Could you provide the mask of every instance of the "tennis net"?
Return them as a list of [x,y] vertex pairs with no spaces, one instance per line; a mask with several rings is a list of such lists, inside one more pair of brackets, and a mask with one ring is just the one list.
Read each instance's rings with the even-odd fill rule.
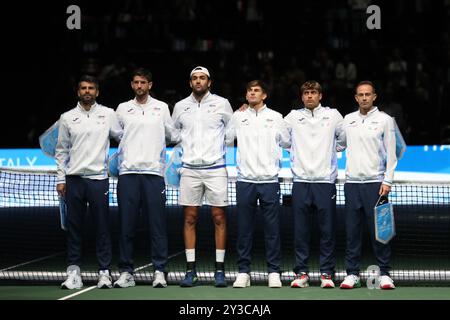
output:
[[[40,282],[59,282],[65,279],[66,240],[64,231],[60,229],[58,196],[55,190],[56,172],[51,170],[30,170],[1,168],[0,173],[0,281],[4,283],[25,281]],[[392,252],[392,276],[396,282],[415,285],[450,285],[450,183],[399,181],[393,187],[389,200],[394,204],[396,224],[396,235],[391,242]],[[168,283],[176,283],[184,277],[185,263],[183,236],[183,212],[178,203],[178,189],[166,186],[169,244]],[[287,283],[294,278],[294,251],[293,218],[290,207],[292,180],[284,177],[280,182],[281,223],[282,239],[282,280]],[[214,260],[214,228],[208,206],[202,206],[197,227],[197,268],[200,281],[204,283],[213,282]],[[150,238],[145,218],[141,214],[135,248],[136,281],[141,282],[151,282],[153,275],[150,259]],[[235,177],[229,177],[228,232],[226,262],[226,276],[231,282],[237,274],[236,258],[236,198]],[[345,275],[344,256],[345,250],[344,205],[345,201],[342,180],[337,185],[336,281],[342,280]],[[261,215],[257,213],[252,254],[252,281],[267,281],[267,269],[265,260],[264,235]],[[95,256],[95,237],[92,217],[88,214],[86,218],[83,251],[82,277],[86,281],[95,281],[97,277],[97,268]],[[110,177],[110,206],[113,240],[113,278],[117,279],[118,238],[117,179]],[[319,281],[319,233],[315,214],[311,215],[312,230],[310,268],[311,281]],[[363,241],[362,280],[370,274],[364,270],[376,263],[366,230],[364,230]]]

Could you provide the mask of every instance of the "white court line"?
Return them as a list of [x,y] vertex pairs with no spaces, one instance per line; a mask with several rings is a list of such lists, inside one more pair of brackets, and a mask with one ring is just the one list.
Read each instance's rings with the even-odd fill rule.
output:
[[76,292],[72,294],[58,299],[59,300],[66,300],[81,294],[89,291],[95,288],[96,288],[96,286],[92,286],[90,287],[89,287],[80,291]]
[[[92,287],[87,288],[78,292],[76,292],[70,295],[57,299],[58,300],[66,300],[84,293],[96,288],[96,286],[92,286]],[[150,264],[147,264],[137,268],[135,268],[135,271],[139,271],[145,268],[149,267],[153,265],[153,263],[148,263]],[[168,259],[170,259],[184,252],[184,250],[181,251],[169,256]]]
[[65,252],[59,252],[57,253],[39,258],[22,263],[12,266],[2,269],[0,271],[1,272],[5,271],[19,267],[29,264],[47,259],[63,254]]

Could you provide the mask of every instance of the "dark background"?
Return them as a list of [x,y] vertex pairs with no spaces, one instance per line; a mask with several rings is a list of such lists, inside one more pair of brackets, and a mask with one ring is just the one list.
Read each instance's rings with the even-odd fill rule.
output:
[[[271,91],[268,105],[285,115],[300,104],[298,88],[305,80],[316,79],[324,88],[322,104],[335,107],[344,115],[357,109],[353,94],[354,85],[361,80],[372,80],[377,86],[379,108],[395,117],[408,144],[450,144],[450,0],[381,1],[359,0],[328,1],[180,0],[170,0],[73,1],[13,3],[1,9],[2,73],[2,132],[0,148],[38,147],[38,136],[59,118],[60,114],[74,107],[76,103],[75,86],[80,75],[86,73],[100,77],[100,93],[98,102],[115,109],[118,104],[134,97],[130,85],[130,72],[136,67],[148,67],[154,76],[152,95],[172,106],[191,93],[188,84],[189,74],[194,66],[203,65],[210,70],[213,81],[212,92],[227,97],[235,110],[244,100],[246,82],[260,78],[268,83]],[[81,7],[81,30],[69,30],[66,26],[67,8],[71,3]],[[381,7],[381,30],[366,29],[367,8],[371,3]]]

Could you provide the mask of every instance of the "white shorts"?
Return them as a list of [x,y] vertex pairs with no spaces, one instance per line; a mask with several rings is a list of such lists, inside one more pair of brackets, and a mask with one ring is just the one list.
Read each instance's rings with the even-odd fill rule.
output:
[[210,206],[221,207],[228,206],[228,180],[227,171],[225,167],[221,168],[215,169],[195,169],[181,168],[180,172],[181,176],[180,181],[179,205],[186,206],[201,206],[203,203]]

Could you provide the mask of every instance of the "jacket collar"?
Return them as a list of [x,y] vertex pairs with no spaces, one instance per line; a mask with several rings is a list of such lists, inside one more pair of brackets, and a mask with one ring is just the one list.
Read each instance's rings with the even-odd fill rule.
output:
[[323,108],[320,102],[319,105],[311,111],[311,110],[305,107],[303,108],[304,112],[305,112],[309,115],[314,115],[318,112],[320,112]]
[[[209,90],[203,97],[200,102],[201,103],[203,103],[210,97],[211,93]],[[191,101],[195,103],[199,103],[195,98],[193,93],[191,93],[190,97]]]
[[372,115],[373,114],[378,111],[378,110],[377,106],[375,106],[365,115],[363,115],[360,111],[359,109],[358,112],[359,116],[364,117],[368,117]]
[[90,113],[94,111],[97,107],[97,102],[94,103],[91,107],[89,111],[86,111],[84,107],[78,102],[77,105],[78,110],[82,112],[83,113]]
[[146,102],[143,104],[139,103],[135,97],[132,101],[133,103],[133,104],[137,106],[142,107],[148,106],[151,102],[152,101],[152,97],[149,95]]
[[255,109],[251,108],[252,107],[247,108],[248,111],[254,114],[263,112],[264,111],[267,109],[268,109],[266,105],[265,103],[257,112]]

